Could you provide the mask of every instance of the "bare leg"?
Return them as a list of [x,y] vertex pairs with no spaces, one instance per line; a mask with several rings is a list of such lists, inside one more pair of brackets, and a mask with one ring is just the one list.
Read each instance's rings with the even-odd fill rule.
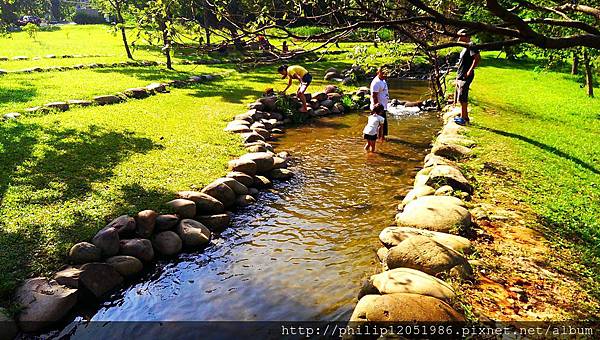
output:
[[468,122],[469,121],[468,112],[468,102],[461,102],[461,107],[462,111],[461,112],[461,116],[464,120]]
[[307,105],[306,98],[303,92],[299,91],[298,90],[297,95],[300,99],[302,103],[302,108],[299,110],[302,112],[307,112]]
[[372,141],[372,152],[375,153],[376,151],[376,141]]
[[368,140],[364,147],[364,150],[368,152],[369,151],[369,147],[370,147]]

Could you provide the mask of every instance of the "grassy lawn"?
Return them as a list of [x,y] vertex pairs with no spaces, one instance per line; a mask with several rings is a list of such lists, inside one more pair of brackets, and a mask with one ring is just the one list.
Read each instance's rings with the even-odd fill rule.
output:
[[572,247],[579,256],[569,265],[569,269],[578,271],[594,280],[596,297],[600,294],[600,207],[600,99],[587,98],[585,89],[580,88],[577,76],[555,72],[533,72],[531,63],[494,59],[493,54],[485,55],[472,86],[472,96],[474,124],[470,132],[479,143],[478,156],[470,165],[479,170],[484,163],[498,164],[502,167],[516,170],[516,186],[507,183],[504,189],[520,202],[530,205],[539,216],[539,221],[556,244]]

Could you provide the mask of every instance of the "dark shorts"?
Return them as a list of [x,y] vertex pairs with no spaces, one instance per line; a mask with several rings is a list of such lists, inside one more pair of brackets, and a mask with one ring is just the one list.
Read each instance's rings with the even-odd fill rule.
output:
[[459,103],[467,103],[468,101],[469,87],[473,80],[472,76],[471,78],[467,78],[466,80],[458,80],[457,78],[456,85],[456,95]]
[[378,136],[377,135],[373,135],[365,134],[363,135],[364,139],[371,141],[376,141]]
[[313,78],[311,74],[310,73],[306,73],[302,78],[300,86],[298,90],[298,92],[304,93],[312,81]]

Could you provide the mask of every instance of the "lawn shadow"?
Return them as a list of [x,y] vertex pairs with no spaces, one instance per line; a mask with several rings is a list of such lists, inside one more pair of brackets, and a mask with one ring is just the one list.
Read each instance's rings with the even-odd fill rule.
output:
[[535,146],[543,150],[551,153],[555,155],[573,162],[579,165],[589,171],[595,174],[599,175],[600,171],[592,165],[578,158],[568,154],[554,147],[540,142],[532,139],[531,138],[514,133],[478,125],[475,125],[477,128],[500,135],[505,137],[514,138],[530,144]]
[[133,77],[141,80],[156,81],[165,81],[175,79],[185,79],[193,75],[189,72],[179,71],[173,70],[169,70],[165,68],[155,67],[127,67],[123,68],[111,68],[95,69],[92,71],[99,73],[104,73],[108,74],[113,73],[118,73]]
[[38,91],[33,85],[27,84],[25,88],[5,87],[0,87],[0,103],[5,103],[16,102],[23,103],[31,101],[32,99],[36,97]]

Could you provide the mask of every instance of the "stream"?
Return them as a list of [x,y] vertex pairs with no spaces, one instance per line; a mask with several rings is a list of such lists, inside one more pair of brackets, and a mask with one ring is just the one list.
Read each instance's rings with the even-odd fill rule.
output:
[[[79,310],[57,337],[88,338],[92,330],[86,329],[84,320],[101,321],[101,325],[109,325],[111,321],[176,321],[241,320],[344,321],[350,318],[362,280],[378,270],[376,251],[380,246],[377,234],[385,227],[391,225],[400,199],[410,188],[434,135],[441,125],[435,112],[396,117],[389,116],[389,138],[384,144],[377,143],[378,154],[366,154],[363,149],[362,130],[366,121],[366,113],[323,118],[300,127],[287,129],[286,135],[273,144],[277,151],[289,151],[293,158],[290,165],[296,176],[288,182],[275,182],[275,190],[260,192],[257,204],[236,210],[230,227],[213,240],[212,244],[201,253],[182,253],[176,260],[160,261],[151,272],[90,310]],[[413,101],[425,99],[429,91],[427,82],[390,80],[390,97]],[[139,323],[126,323],[112,334],[109,327],[101,338],[119,337],[134,331]]]

